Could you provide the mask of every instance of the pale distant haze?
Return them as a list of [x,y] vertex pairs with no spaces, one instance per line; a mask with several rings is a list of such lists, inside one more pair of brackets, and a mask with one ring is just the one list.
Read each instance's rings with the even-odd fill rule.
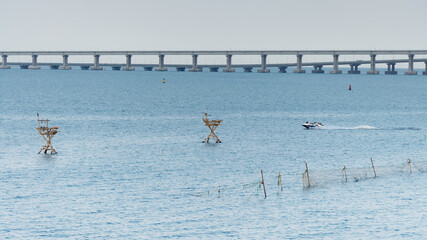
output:
[[191,50],[243,50],[268,49],[279,50],[312,49],[427,49],[427,33],[424,28],[427,21],[427,1],[423,0],[404,1],[380,0],[267,0],[263,1],[241,0],[218,0],[214,1],[196,0],[119,0],[105,0],[101,1],[81,0],[68,1],[60,0],[26,0],[22,1],[2,1],[0,19],[0,51],[25,50]]

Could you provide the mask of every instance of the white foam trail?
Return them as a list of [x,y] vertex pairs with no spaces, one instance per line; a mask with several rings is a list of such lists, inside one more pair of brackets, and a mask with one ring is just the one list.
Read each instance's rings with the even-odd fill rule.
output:
[[335,126],[323,126],[322,129],[329,130],[349,130],[354,129],[353,127],[349,127]]
[[422,130],[422,128],[412,127],[403,127],[385,128],[378,128],[373,126],[365,125],[362,125],[354,127],[334,126],[325,126],[313,128],[310,130]]
[[316,129],[333,130],[368,130],[379,129],[377,128],[372,126],[366,125],[359,125],[361,126],[352,127],[334,126],[324,126],[320,128],[316,128]]
[[377,128],[372,126],[366,125],[360,125],[362,126],[357,126],[353,128],[356,129],[369,129],[367,130],[372,129],[377,129]]

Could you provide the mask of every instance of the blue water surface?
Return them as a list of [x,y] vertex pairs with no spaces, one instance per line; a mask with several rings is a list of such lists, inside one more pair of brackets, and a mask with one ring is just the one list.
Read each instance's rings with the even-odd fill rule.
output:
[[[254,73],[79,71],[26,70],[13,69],[0,71],[0,239],[38,239],[49,238],[72,239],[225,239],[401,239],[424,239],[427,235],[426,163],[427,159],[427,76],[358,75]],[[37,154],[44,141],[37,131],[36,113],[48,119],[62,131],[52,139],[58,155]],[[223,143],[201,143],[210,131],[202,122],[204,111],[213,119],[223,119],[223,124],[215,131]],[[306,121],[322,122],[326,127],[319,130],[306,130],[300,125]],[[304,187],[303,176],[306,161],[311,174],[311,187]],[[262,169],[267,195],[266,199],[260,185]],[[283,193],[278,184],[278,172],[282,175]],[[375,163],[377,177],[375,179],[370,159]],[[408,158],[413,162],[410,173]],[[345,182],[344,165],[348,175]]]

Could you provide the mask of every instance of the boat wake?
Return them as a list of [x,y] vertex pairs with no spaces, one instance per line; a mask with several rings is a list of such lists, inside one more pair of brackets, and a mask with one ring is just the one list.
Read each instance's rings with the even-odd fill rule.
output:
[[422,130],[422,128],[412,127],[397,127],[393,128],[384,128],[384,130],[413,130],[417,131]]
[[362,126],[357,126],[353,128],[356,129],[363,129],[367,130],[378,129],[378,128],[372,126],[366,125],[360,125]]
[[324,126],[317,129],[330,130],[388,130],[397,131],[401,130],[412,131],[417,131],[422,130],[422,128],[414,127],[396,127],[382,128],[378,128],[373,126],[365,125],[361,125],[359,126],[351,127],[333,126]]
[[366,125],[361,125],[359,126],[352,127],[334,126],[325,126],[320,129],[331,130],[377,130],[378,128],[372,126]]

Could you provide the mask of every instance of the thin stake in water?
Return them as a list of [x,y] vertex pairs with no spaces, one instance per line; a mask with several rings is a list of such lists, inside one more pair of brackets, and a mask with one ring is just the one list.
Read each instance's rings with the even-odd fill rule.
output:
[[411,162],[410,158],[408,158],[408,162],[410,170],[410,174],[412,174]]
[[307,161],[305,161],[306,169],[307,179],[308,183],[308,187],[310,187],[310,181],[308,168]]
[[375,169],[372,158],[370,158],[371,161],[374,174],[375,179],[376,177],[376,173]]
[[279,178],[279,182],[281,189],[282,192],[283,190],[281,177],[280,171],[278,177]]
[[266,192],[264,181],[263,177],[263,173],[261,169],[261,173],[262,181],[261,183],[263,186],[265,197],[266,198],[267,197]]
[[346,170],[346,166],[344,166],[343,170],[344,172],[345,182],[347,182],[347,177]]

